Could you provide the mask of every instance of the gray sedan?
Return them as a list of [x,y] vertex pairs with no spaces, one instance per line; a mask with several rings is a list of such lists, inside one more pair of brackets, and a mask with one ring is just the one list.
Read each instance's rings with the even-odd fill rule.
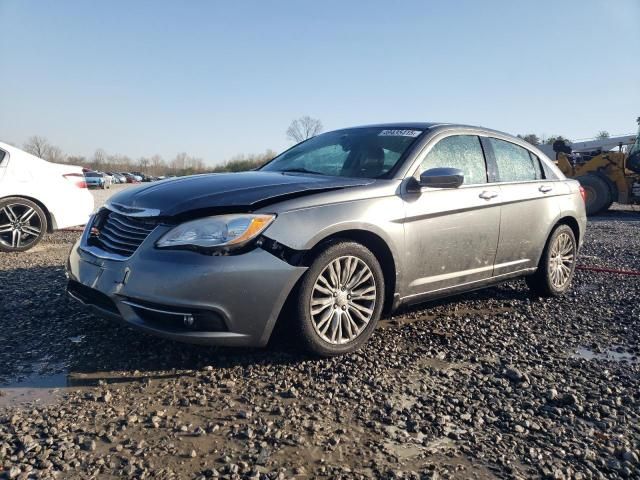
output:
[[537,296],[559,296],[569,289],[586,224],[583,194],[577,181],[568,180],[542,152],[520,139],[489,129],[449,124],[407,123],[357,127],[321,134],[292,147],[255,172],[199,175],[162,181],[117,193],[93,218],[71,252],[68,264],[68,293],[99,314],[153,334],[185,342],[224,345],[266,345],[277,322],[291,322],[296,335],[292,341],[319,355],[336,355],[354,351],[370,337],[382,313],[404,304],[413,304],[522,277]]

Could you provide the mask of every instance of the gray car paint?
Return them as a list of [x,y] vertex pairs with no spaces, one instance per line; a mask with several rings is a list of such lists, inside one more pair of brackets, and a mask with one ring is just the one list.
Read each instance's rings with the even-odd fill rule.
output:
[[[430,129],[419,139],[406,159],[390,178],[363,182],[343,183],[338,189],[315,191],[304,186],[292,197],[289,190],[280,197],[270,194],[268,203],[255,211],[259,213],[275,213],[277,218],[264,233],[264,237],[297,252],[309,251],[328,237],[350,236],[355,232],[365,232],[382,240],[391,252],[395,274],[394,304],[411,303],[484,286],[505,279],[530,273],[535,270],[551,230],[559,220],[569,217],[579,225],[578,242],[582,242],[587,219],[577,182],[567,179],[541,151],[517,138],[496,131],[475,127],[448,125],[429,125]],[[285,300],[306,269],[306,265],[279,258],[259,247],[240,255],[210,257],[194,252],[156,250],[152,244],[170,227],[159,227],[126,262],[116,262],[92,255],[86,247],[86,232],[71,253],[68,268],[70,278],[109,295],[117,304],[123,321],[132,326],[177,340],[198,343],[233,345],[265,345]],[[528,149],[540,158],[549,178],[540,181],[464,185],[456,189],[423,188],[412,192],[422,159],[439,140],[451,135],[474,135],[503,139]],[[126,297],[177,307],[199,307],[221,312],[229,327],[229,332],[214,332],[202,335],[161,331],[146,324],[122,301]],[[300,174],[300,181],[303,186],[309,176]],[[552,188],[542,193],[540,186]]]
[[[577,181],[567,179],[543,153],[524,141],[496,131],[474,127],[447,125],[433,128],[416,148],[416,152],[391,181],[377,181],[375,186],[345,190],[312,197],[304,197],[262,209],[283,214],[265,234],[271,238],[294,249],[308,250],[323,238],[347,230],[363,229],[378,234],[390,247],[397,271],[396,294],[402,301],[439,296],[442,289],[458,285],[480,286],[498,277],[528,274],[536,268],[551,229],[562,217],[574,217],[580,226],[580,243],[587,223]],[[519,145],[537,155],[555,178],[526,182],[492,183],[448,189],[422,188],[420,194],[407,192],[407,178],[416,177],[422,160],[439,140],[452,135],[475,135],[502,139]],[[478,196],[487,190],[499,194],[487,201]],[[554,187],[551,192],[544,194],[538,190],[542,185]]]

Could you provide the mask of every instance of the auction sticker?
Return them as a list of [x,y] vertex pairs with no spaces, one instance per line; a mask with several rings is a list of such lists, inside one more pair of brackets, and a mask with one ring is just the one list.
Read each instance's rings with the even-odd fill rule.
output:
[[383,130],[377,135],[380,136],[396,136],[415,137],[419,136],[422,132],[419,130]]

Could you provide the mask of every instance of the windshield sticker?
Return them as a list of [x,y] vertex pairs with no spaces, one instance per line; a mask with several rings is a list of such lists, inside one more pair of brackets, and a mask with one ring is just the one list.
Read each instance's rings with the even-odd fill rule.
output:
[[377,135],[380,136],[396,136],[415,137],[419,136],[422,132],[419,130],[383,130]]

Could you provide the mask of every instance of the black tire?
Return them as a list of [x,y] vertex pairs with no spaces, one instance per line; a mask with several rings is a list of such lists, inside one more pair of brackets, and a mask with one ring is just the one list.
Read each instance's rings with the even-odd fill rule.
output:
[[30,200],[18,197],[8,197],[0,200],[0,252],[22,252],[28,250],[38,244],[46,233],[48,227],[46,215],[39,205]]
[[[572,229],[568,225],[562,224],[556,227],[552,232],[547,242],[536,271],[533,275],[526,277],[526,283],[534,294],[543,297],[554,297],[563,295],[570,287],[574,272],[577,259],[577,243]],[[554,246],[558,243],[561,236],[569,241],[571,245],[572,259],[570,263],[563,262],[568,269],[568,278],[561,284],[555,280],[554,273],[554,264],[558,264],[558,258],[554,259],[556,252]]]
[[[296,301],[297,319],[297,329],[305,350],[316,355],[327,357],[341,355],[355,351],[368,340],[375,328],[382,312],[385,295],[385,286],[383,273],[378,261],[371,251],[359,243],[344,241],[329,244],[317,254],[301,282]],[[335,261],[344,267],[341,276],[331,277],[330,265],[336,267]],[[346,285],[339,285],[334,289],[327,283],[322,283],[321,275],[331,283],[339,284],[346,279]],[[312,303],[320,300],[329,307],[317,306],[316,313],[312,313]],[[363,310],[371,311],[368,321],[362,319],[366,316]],[[326,314],[328,325],[321,320]],[[322,289],[329,291],[329,287],[333,293],[323,293]],[[354,338],[342,339],[343,334]],[[323,335],[322,330],[325,325],[327,329]],[[363,291],[368,291],[367,295],[361,295]],[[356,301],[355,294],[361,296]],[[372,299],[362,299],[366,296]]]
[[585,204],[587,215],[595,215],[607,209],[613,201],[611,191],[605,179],[601,178],[596,175],[583,175],[576,178],[585,190],[586,195]]

